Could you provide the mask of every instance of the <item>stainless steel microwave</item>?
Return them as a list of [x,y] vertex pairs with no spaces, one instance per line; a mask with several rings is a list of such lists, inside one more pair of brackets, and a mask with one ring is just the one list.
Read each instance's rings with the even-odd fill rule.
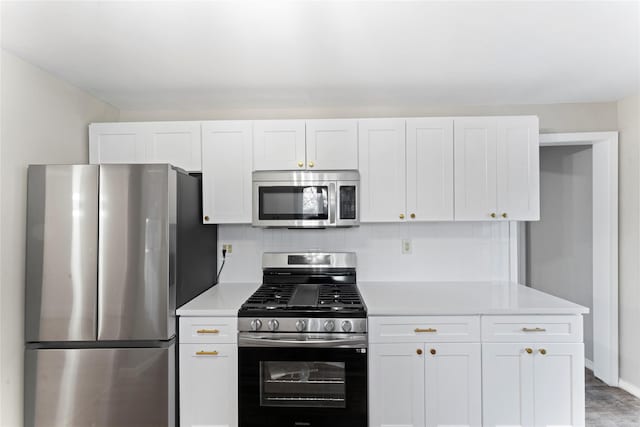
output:
[[253,204],[252,225],[262,227],[313,228],[338,227],[351,227],[359,225],[359,172],[354,170],[346,171],[254,171],[252,176],[253,186]]

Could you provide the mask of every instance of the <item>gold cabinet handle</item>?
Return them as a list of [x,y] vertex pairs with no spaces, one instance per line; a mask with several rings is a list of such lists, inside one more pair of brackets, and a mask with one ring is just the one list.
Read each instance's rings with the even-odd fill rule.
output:
[[204,216],[204,220],[207,221],[209,221],[209,216]]
[[434,355],[436,354],[436,350],[432,348],[431,350],[430,348],[430,352],[433,356]]
[[526,353],[531,354],[532,354],[533,351],[532,348],[525,348]]
[[433,328],[417,328],[413,331],[416,333],[433,333],[437,332],[437,329]]
[[298,167],[302,168],[304,166],[304,162],[300,161],[296,164],[298,164]]
[[313,161],[312,161],[308,163],[308,166],[313,168],[315,165]]
[[405,215],[403,214],[399,214],[399,218],[402,219],[406,218],[405,217]]
[[197,332],[199,334],[218,334],[220,331],[217,329],[198,329]]
[[417,349],[416,352],[418,355],[422,355],[423,352],[422,349]]
[[216,351],[197,351],[196,354],[198,356],[217,356],[219,353]]
[[411,219],[415,219],[416,217],[415,213],[411,213],[410,215]]
[[507,213],[505,212],[504,214],[503,212],[501,216],[504,218],[507,218]]
[[546,332],[546,330],[547,329],[538,327],[534,328],[529,328],[523,327],[522,330],[524,332]]
[[491,218],[496,218],[496,213],[492,213],[494,212],[490,213]]
[[539,353],[542,355],[546,355],[547,352],[546,349],[539,349]]

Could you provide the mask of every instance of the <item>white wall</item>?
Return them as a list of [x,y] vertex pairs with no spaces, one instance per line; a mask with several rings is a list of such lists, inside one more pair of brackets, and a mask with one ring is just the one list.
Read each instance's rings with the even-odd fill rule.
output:
[[457,116],[466,115],[538,115],[540,120],[540,129],[542,133],[557,132],[609,131],[617,129],[617,111],[615,102],[608,103],[561,104],[543,105],[472,106],[426,106],[418,108],[414,107],[390,106],[352,107],[348,105],[340,108],[326,109],[310,107],[306,108],[276,109],[236,109],[230,108],[222,110],[153,110],[135,111],[121,110],[120,121],[180,120],[251,119],[321,118],[387,117]]
[[[271,229],[254,228],[248,225],[224,225],[219,227],[219,254],[224,243],[233,244],[233,252],[227,259],[220,282],[259,282],[261,278],[261,256],[264,251],[302,251],[313,250],[336,251],[354,251],[358,254],[358,281],[464,281],[509,280],[509,223],[457,222],[459,223],[364,224],[359,227],[346,229],[305,230]],[[401,251],[402,239],[411,239],[413,253],[403,255]]]
[[[593,309],[593,210],[592,206],[593,196],[592,182],[593,178],[593,155],[591,146],[571,146],[569,147],[542,147],[540,154],[540,169],[541,221],[527,222],[527,246],[526,250],[527,264],[527,282],[532,287]],[[585,357],[593,362],[593,313],[584,316],[584,331]]]
[[636,393],[640,393],[640,232],[640,96],[636,94],[618,102],[619,158],[619,200],[619,296],[620,306],[619,317],[620,355],[620,379],[636,388]]
[[1,118],[0,190],[2,195],[0,213],[2,219],[0,247],[0,319],[3,326],[0,350],[0,364],[2,368],[0,386],[0,399],[2,405],[0,426],[22,426],[24,327],[23,329],[26,201],[26,166],[32,163],[86,163],[88,159],[88,123],[98,121],[114,121],[118,119],[118,111],[109,105],[3,50],[1,58],[1,78],[0,101],[2,105]]

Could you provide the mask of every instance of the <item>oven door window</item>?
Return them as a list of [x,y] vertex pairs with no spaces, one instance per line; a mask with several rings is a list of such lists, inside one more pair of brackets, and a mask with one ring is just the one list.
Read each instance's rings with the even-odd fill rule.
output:
[[327,220],[329,217],[329,207],[328,186],[267,186],[259,188],[259,220]]
[[344,362],[297,361],[261,361],[260,366],[260,396],[261,406],[282,407],[305,407],[346,408],[346,378]]

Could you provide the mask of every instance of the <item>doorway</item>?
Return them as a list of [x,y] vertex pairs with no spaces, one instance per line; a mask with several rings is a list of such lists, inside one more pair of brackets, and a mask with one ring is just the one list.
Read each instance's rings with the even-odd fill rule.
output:
[[[529,284],[534,282],[534,287],[592,308],[590,315],[585,317],[585,354],[596,376],[610,386],[618,386],[618,155],[618,132],[590,132],[579,133],[540,134],[541,158],[541,194],[549,184],[554,194],[541,195],[541,199],[557,206],[541,206],[541,221],[535,224],[516,223],[511,232],[511,280]],[[559,238],[569,236],[559,248],[553,245]],[[571,177],[570,168],[583,176]],[[571,189],[583,191],[580,196],[570,193]],[[558,151],[544,151],[550,146]],[[553,185],[565,185],[559,190]],[[591,222],[591,230],[584,230]]]

